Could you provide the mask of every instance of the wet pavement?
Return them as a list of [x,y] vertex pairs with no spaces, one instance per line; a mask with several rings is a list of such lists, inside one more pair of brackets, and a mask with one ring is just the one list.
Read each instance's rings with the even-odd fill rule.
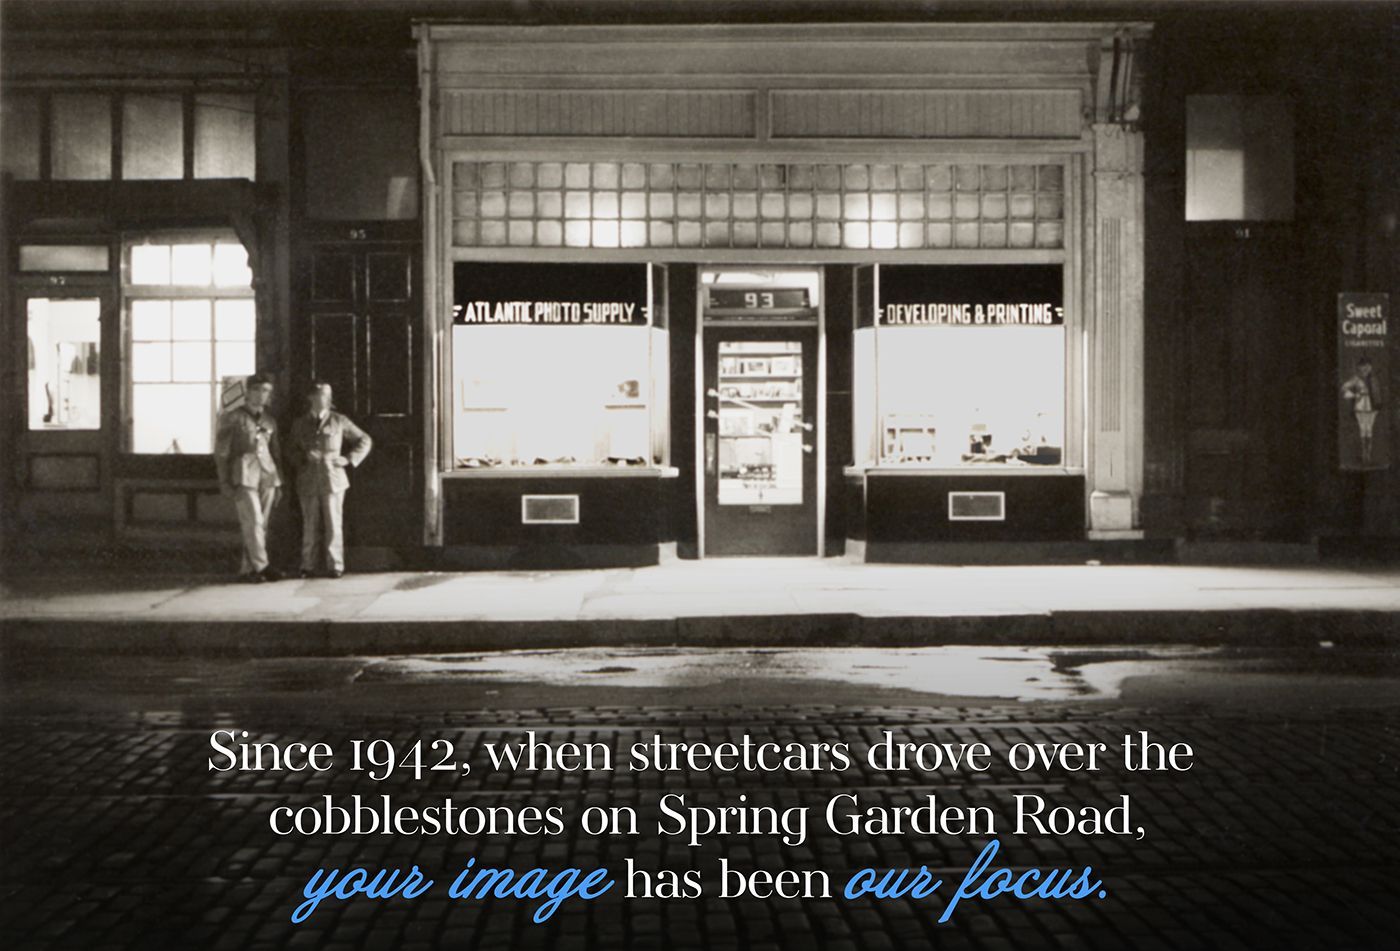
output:
[[[0,669],[0,944],[8,948],[873,948],[1033,949],[1392,948],[1400,926],[1395,884],[1400,863],[1400,655],[1328,645],[1324,636],[1299,650],[1249,650],[1168,645],[1071,649],[956,647],[912,649],[605,649],[323,658],[25,657]],[[942,924],[945,898],[719,899],[718,866],[827,871],[837,889],[855,869],[926,868],[957,883],[992,835],[844,833],[823,821],[825,804],[846,793],[864,808],[923,804],[931,794],[945,807],[986,808],[997,818],[998,866],[1095,869],[1106,896],[1079,900],[968,899]],[[463,809],[631,806],[646,835],[435,834],[276,835],[267,826],[276,809],[388,796],[415,808],[451,800]],[[855,765],[849,770],[634,772],[492,769],[488,748],[534,731],[551,742],[601,743],[619,761],[652,735],[687,742],[848,743]],[[894,770],[868,765],[864,754],[890,733],[895,743],[1112,743],[1139,732],[1194,747],[1190,771],[1141,773],[1110,757],[1095,773],[1049,766]],[[469,861],[492,867],[593,868],[702,870],[707,893],[698,899],[623,898],[621,885],[596,901],[566,900],[543,925],[530,922],[539,901],[507,898],[449,900],[444,886]],[[401,751],[418,739],[445,740],[472,767],[376,781],[342,761],[325,773],[208,771],[211,730],[247,730],[255,740],[325,742],[341,753],[356,739],[385,738]],[[655,835],[663,795],[685,795],[688,806],[810,806],[814,820],[801,842],[770,835]],[[441,881],[420,899],[324,901],[302,925],[288,920],[317,868],[416,866]],[[1064,835],[1010,833],[1019,797],[1108,808],[1126,793],[1143,838],[1080,830]]]

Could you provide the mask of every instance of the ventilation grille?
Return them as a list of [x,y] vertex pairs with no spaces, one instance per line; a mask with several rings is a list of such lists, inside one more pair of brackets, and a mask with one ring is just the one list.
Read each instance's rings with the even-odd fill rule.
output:
[[579,495],[522,495],[522,524],[579,524]]
[[965,492],[949,492],[948,497],[948,520],[953,521],[1005,521],[1005,492],[967,491]]

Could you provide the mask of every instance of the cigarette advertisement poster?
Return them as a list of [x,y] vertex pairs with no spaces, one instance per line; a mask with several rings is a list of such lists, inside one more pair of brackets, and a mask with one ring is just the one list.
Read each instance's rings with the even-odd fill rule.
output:
[[1391,466],[1394,408],[1390,403],[1392,393],[1391,362],[1390,299],[1387,293],[1340,293],[1338,297],[1337,328],[1338,369],[1338,447],[1340,468],[1345,471],[1385,470]]

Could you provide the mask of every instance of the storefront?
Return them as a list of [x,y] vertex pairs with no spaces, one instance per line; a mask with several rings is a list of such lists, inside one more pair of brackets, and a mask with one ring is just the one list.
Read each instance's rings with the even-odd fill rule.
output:
[[1141,25],[955,25],[915,27],[491,28],[429,24],[418,27],[427,189],[425,236],[428,364],[424,540],[452,564],[648,564],[666,555],[849,554],[874,560],[924,560],[957,543],[1068,543],[1137,537],[1141,470],[1141,154],[1134,52],[1148,33]]
[[82,50],[30,48],[8,56],[4,93],[4,340],[5,418],[0,453],[12,462],[0,498],[8,552],[18,561],[51,559],[56,565],[105,556],[121,548],[166,549],[187,565],[226,548],[237,524],[213,477],[212,451],[222,380],[284,369],[288,253],[279,224],[285,208],[285,117],[271,106],[285,85],[285,65],[266,49],[251,50],[241,71],[216,55],[186,50],[158,63],[134,55],[111,72],[91,70]]

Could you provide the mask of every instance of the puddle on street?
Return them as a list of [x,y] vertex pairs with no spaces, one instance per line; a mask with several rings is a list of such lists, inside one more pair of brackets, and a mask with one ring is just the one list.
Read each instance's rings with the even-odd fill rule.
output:
[[565,687],[669,689],[704,688],[746,681],[821,683],[947,696],[1028,701],[1107,699],[1117,698],[1125,679],[1184,670],[1222,656],[1223,649],[1188,647],[1145,649],[1058,649],[952,646],[931,648],[893,649],[806,648],[800,649],[624,649],[610,648],[500,652],[454,655],[389,657],[370,662],[359,678],[360,683],[505,683]]

